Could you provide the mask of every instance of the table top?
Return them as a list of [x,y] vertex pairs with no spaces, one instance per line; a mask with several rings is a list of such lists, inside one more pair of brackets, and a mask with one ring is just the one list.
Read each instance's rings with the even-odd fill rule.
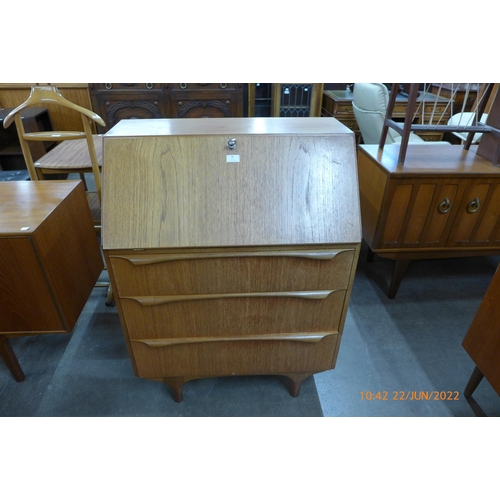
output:
[[36,230],[51,213],[81,181],[20,181],[0,182],[0,236],[24,236],[33,234]]
[[191,136],[200,135],[312,135],[353,134],[352,131],[334,118],[318,117],[294,118],[272,117],[251,117],[247,118],[235,117],[233,118],[216,118],[204,119],[194,118],[172,119],[136,119],[122,120],[104,135],[105,139],[124,137],[178,136],[187,135]]
[[443,175],[452,176],[460,175],[500,177],[500,168],[493,166],[491,161],[477,154],[477,146],[472,146],[469,151],[465,150],[462,145],[426,143],[422,144],[409,144],[404,164],[398,166],[400,144],[386,144],[383,149],[379,149],[378,145],[359,145],[359,153],[367,155],[374,159],[380,167],[384,169],[394,177],[401,177],[415,174],[429,176]]
[[[87,171],[91,169],[91,161],[86,139],[79,139],[75,140],[66,140],[58,144],[50,151],[33,163],[36,168],[50,167],[51,169],[64,170],[69,170],[77,172],[81,170]],[[99,165],[102,166],[102,135],[97,134],[93,136],[94,147]]]

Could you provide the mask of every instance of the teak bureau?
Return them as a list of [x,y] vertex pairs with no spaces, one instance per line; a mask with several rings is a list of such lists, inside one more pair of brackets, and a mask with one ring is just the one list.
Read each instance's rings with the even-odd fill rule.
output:
[[176,401],[182,401],[182,386],[189,379],[238,375],[281,374],[291,381],[290,393],[297,396],[302,381],[311,374],[335,367],[361,241],[361,231],[354,134],[333,118],[216,118],[207,120],[195,119],[122,120],[104,136],[103,179],[103,248],[115,294],[119,315],[136,375],[168,384]]

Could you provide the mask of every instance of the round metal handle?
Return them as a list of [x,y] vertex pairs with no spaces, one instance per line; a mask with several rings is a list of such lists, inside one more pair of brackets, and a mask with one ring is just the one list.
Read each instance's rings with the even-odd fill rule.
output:
[[150,90],[153,89],[154,84],[152,83],[146,83],[146,88]]
[[480,202],[478,198],[474,198],[468,205],[467,208],[467,212],[470,213],[474,213],[478,211],[480,207]]
[[447,213],[450,210],[451,206],[450,200],[447,198],[446,198],[439,204],[438,209],[438,211],[443,214]]
[[228,140],[228,149],[233,150],[236,148],[236,139],[233,138]]
[[181,89],[185,89],[187,88],[187,84],[185,83],[180,83],[180,87]]
[[105,83],[105,88],[108,90],[112,89],[112,84],[110,83]]
[[225,89],[227,86],[227,84],[225,83],[220,83],[220,87],[223,89]]

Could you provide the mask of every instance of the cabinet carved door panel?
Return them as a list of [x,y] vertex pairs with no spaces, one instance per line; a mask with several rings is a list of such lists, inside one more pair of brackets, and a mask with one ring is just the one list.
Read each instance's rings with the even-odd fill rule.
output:
[[500,181],[496,179],[474,179],[469,181],[467,189],[462,198],[457,216],[455,220],[448,244],[450,246],[476,246],[493,245],[498,242],[500,237],[499,230],[500,224],[499,220],[500,212]]
[[437,247],[446,245],[447,236],[458,208],[457,202],[461,197],[467,182],[461,182],[451,179],[434,179],[423,179],[395,180],[390,182],[386,199],[387,201],[382,211],[380,227],[384,230],[379,232],[379,240],[374,242],[376,248],[404,248]]
[[232,115],[231,108],[232,108],[230,100],[221,101],[219,100],[199,100],[177,101],[177,118],[192,118],[229,117]]

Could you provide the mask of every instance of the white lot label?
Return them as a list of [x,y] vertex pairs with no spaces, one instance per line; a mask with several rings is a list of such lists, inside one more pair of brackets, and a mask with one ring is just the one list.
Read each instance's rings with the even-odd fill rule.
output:
[[240,155],[226,155],[226,160],[228,163],[233,162],[240,162]]

